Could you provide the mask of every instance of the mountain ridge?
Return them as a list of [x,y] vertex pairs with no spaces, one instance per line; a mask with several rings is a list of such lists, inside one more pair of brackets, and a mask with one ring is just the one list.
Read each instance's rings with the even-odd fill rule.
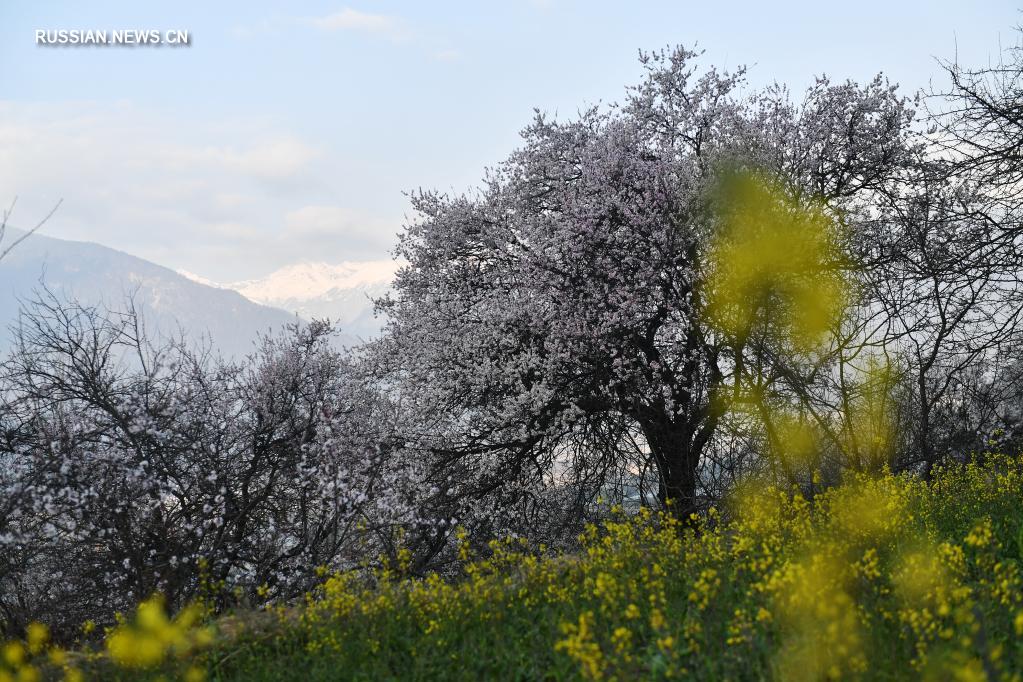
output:
[[378,334],[383,321],[376,317],[374,301],[389,292],[398,264],[390,260],[370,260],[366,261],[346,261],[336,264],[330,264],[320,261],[310,261],[286,265],[263,277],[229,283],[218,283],[188,271],[178,270],[179,274],[211,286],[235,291],[251,301],[295,313],[304,319],[330,319],[347,332],[364,339]]
[[[196,344],[207,338],[216,349],[228,356],[242,356],[253,351],[259,334],[274,334],[285,326],[300,320],[295,314],[252,301],[235,291],[208,286],[184,277],[169,268],[113,248],[92,242],[60,239],[35,232],[16,246],[0,263],[0,347],[9,348],[23,307],[44,287],[60,299],[77,301],[84,305],[124,309],[130,297],[141,310],[149,335],[167,337],[181,330]],[[10,228],[6,237],[12,241],[25,233]]]

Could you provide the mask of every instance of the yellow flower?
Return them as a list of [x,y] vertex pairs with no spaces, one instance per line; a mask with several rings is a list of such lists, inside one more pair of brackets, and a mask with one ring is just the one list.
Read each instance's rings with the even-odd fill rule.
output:
[[49,650],[47,656],[51,664],[58,667],[63,667],[67,661],[67,656],[64,650],[54,647]]
[[26,629],[26,637],[30,653],[37,654],[42,650],[49,638],[49,629],[45,624],[34,622],[28,625]]
[[660,610],[656,608],[652,610],[650,617],[650,626],[655,630],[661,630],[665,628],[667,624],[663,614]]
[[3,660],[10,666],[16,668],[22,664],[26,657],[26,652],[24,647],[20,642],[12,641],[3,646]]
[[194,628],[202,612],[198,606],[187,607],[172,621],[165,614],[162,598],[154,597],[138,605],[134,623],[123,623],[113,630],[106,640],[106,649],[112,660],[119,665],[131,668],[151,668],[159,664],[172,654],[181,656],[195,648],[208,645],[213,638],[209,628]]
[[555,644],[555,650],[564,652],[579,663],[584,678],[596,680],[603,678],[604,660],[598,644],[592,639],[591,624],[593,617],[592,612],[584,612],[579,617],[577,624],[563,623],[562,630],[566,637]]

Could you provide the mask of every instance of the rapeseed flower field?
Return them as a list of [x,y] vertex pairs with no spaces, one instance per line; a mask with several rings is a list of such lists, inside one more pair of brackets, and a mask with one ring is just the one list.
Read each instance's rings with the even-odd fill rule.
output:
[[720,507],[686,521],[644,509],[631,515],[618,510],[604,524],[588,526],[575,553],[555,556],[515,538],[492,542],[486,556],[473,557],[464,545],[462,574],[455,579],[408,576],[408,553],[370,575],[355,572],[327,575],[302,606],[272,607],[219,620],[204,619],[199,605],[168,618],[158,598],[144,603],[135,615],[107,632],[102,646],[70,652],[48,645],[45,625],[31,627],[26,641],[10,641],[3,647],[0,680],[160,679],[213,680],[305,679],[732,679],[827,680],[832,679],[1023,680],[1023,580],[1019,566],[1023,540],[1023,458],[990,455],[971,464],[943,469],[930,483],[905,475],[851,475],[843,484],[815,493],[748,482]]

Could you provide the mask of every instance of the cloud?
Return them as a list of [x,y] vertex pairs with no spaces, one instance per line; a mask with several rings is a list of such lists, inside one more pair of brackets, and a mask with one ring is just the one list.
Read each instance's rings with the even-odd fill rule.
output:
[[282,135],[242,147],[217,146],[195,147],[167,145],[158,148],[168,162],[177,167],[199,165],[209,165],[251,176],[266,179],[286,179],[300,173],[320,152],[296,137]]
[[46,214],[58,197],[65,202],[43,231],[55,237],[99,242],[170,267],[181,267],[224,282],[260,276],[285,264],[311,258],[332,261],[386,257],[400,224],[400,216],[385,218],[364,207],[344,207],[344,200],[362,201],[343,178],[352,171],[344,158],[332,158],[300,135],[260,121],[184,121],[130,105],[102,105],[85,102],[38,105],[0,102],[0,205],[18,195],[18,210],[12,222],[16,227]]
[[288,213],[285,218],[285,226],[290,233],[299,235],[316,234],[335,234],[346,226],[351,226],[356,218],[352,211],[343,207],[326,205],[309,205]]
[[450,49],[441,49],[434,52],[433,57],[438,61],[449,62],[456,61],[461,58],[461,54],[458,50]]
[[340,11],[326,16],[312,19],[311,23],[319,29],[327,31],[349,31],[373,34],[387,38],[396,42],[402,42],[411,39],[412,33],[399,19],[388,15],[364,13],[354,9],[346,7]]
[[392,15],[363,12],[346,6],[338,12],[315,18],[296,19],[296,21],[326,32],[342,32],[359,33],[412,47],[421,51],[430,59],[440,62],[451,62],[461,58],[461,52],[448,46],[448,42],[444,37],[422,27],[412,27],[403,18]]
[[252,24],[243,24],[234,26],[229,29],[230,35],[237,39],[244,40],[256,38],[277,32],[278,24],[266,18]]
[[312,240],[324,243],[332,241],[355,245],[369,245],[389,239],[395,233],[395,225],[387,220],[383,220],[364,211],[336,205],[307,205],[289,212],[285,215],[285,229],[281,239],[288,240],[293,239],[301,243]]

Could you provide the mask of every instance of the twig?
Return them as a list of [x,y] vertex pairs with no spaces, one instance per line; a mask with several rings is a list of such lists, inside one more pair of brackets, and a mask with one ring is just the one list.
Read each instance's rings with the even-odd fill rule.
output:
[[[5,248],[0,253],[0,260],[7,256],[7,254],[19,244],[39,229],[52,217],[63,202],[62,197],[42,220]],[[5,209],[0,223],[0,243],[6,234],[8,225],[8,220],[17,201],[16,196],[9,208]]]

